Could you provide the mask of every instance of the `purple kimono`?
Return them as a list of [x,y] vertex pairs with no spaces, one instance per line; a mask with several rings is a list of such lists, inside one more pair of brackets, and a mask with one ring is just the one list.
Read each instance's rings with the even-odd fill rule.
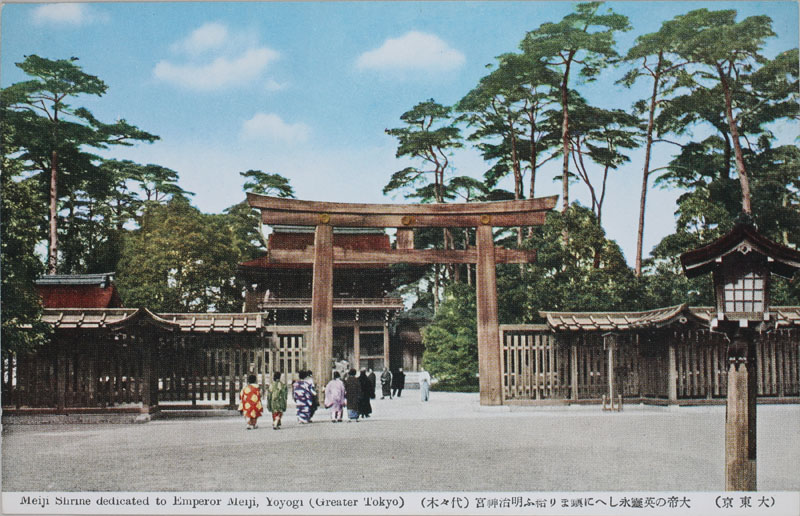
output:
[[325,406],[331,410],[331,417],[333,421],[341,421],[343,408],[346,404],[345,387],[343,382],[338,378],[333,378],[327,385],[325,389]]

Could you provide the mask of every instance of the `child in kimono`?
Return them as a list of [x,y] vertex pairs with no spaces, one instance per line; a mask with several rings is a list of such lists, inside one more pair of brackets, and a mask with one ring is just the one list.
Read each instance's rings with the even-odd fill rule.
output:
[[240,399],[239,410],[244,416],[247,422],[247,430],[257,428],[257,420],[262,415],[263,411],[261,400],[261,392],[257,382],[257,377],[252,374],[247,377],[248,385],[243,388],[240,394]]

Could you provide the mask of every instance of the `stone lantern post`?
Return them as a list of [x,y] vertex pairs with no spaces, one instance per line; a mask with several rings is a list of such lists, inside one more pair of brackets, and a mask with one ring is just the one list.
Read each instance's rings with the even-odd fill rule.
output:
[[717,311],[710,323],[711,330],[724,333],[728,338],[728,362],[726,422],[726,490],[756,491],[756,420],[757,368],[755,334],[766,330],[773,321],[770,312],[770,278],[773,273],[790,279],[800,267],[800,252],[776,243],[761,235],[754,226],[746,223],[739,223],[728,233],[706,246],[681,254],[681,261],[685,273],[689,278],[712,272]]

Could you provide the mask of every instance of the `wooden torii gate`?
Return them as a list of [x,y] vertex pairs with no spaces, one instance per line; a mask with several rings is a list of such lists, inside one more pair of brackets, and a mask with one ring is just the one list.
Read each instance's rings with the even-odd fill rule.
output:
[[[528,263],[536,259],[536,251],[494,248],[493,227],[533,226],[543,224],[546,212],[555,207],[557,196],[522,200],[479,203],[441,204],[368,204],[321,202],[279,198],[247,193],[248,205],[261,210],[262,223],[315,226],[314,246],[301,250],[270,250],[268,260],[274,263],[313,263],[311,355],[312,371],[320,386],[326,385],[331,376],[330,362],[333,349],[333,263],[418,264],[447,263],[476,263],[478,351],[480,388],[480,404],[485,405],[502,405],[502,387],[499,333],[497,309],[496,263]],[[390,250],[352,250],[333,247],[333,227],[397,228],[397,248]],[[413,249],[413,229],[423,227],[476,227],[476,247],[464,250]]]

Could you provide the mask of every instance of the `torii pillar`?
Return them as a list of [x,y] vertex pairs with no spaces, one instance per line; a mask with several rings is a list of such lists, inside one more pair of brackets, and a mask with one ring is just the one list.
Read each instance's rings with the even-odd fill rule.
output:
[[480,405],[502,405],[502,378],[499,336],[495,254],[492,225],[477,226],[476,235],[477,258],[476,277],[476,289],[478,348],[480,388]]
[[[314,247],[301,250],[271,250],[267,259],[274,263],[313,263],[311,354],[312,369],[319,385],[326,385],[332,374],[333,304],[333,263],[369,263],[382,264],[401,263],[422,264],[445,263],[477,263],[477,315],[480,400],[482,405],[502,405],[501,352],[497,310],[496,263],[528,263],[536,259],[534,250],[495,249],[492,228],[542,225],[547,211],[555,207],[557,196],[525,200],[480,203],[396,205],[317,202],[278,198],[247,193],[249,206],[262,210],[262,223],[315,226]],[[390,250],[372,250],[362,251],[333,247],[333,226],[388,228],[397,228],[397,248]],[[476,227],[476,248],[461,250],[413,249],[413,229],[423,227]]]
[[313,371],[319,382],[322,389],[330,380],[330,358],[333,352],[333,322],[332,318],[333,306],[333,227],[327,224],[316,225],[314,243],[314,254],[312,288],[312,308],[311,312],[312,324],[311,340],[313,344],[311,361]]

